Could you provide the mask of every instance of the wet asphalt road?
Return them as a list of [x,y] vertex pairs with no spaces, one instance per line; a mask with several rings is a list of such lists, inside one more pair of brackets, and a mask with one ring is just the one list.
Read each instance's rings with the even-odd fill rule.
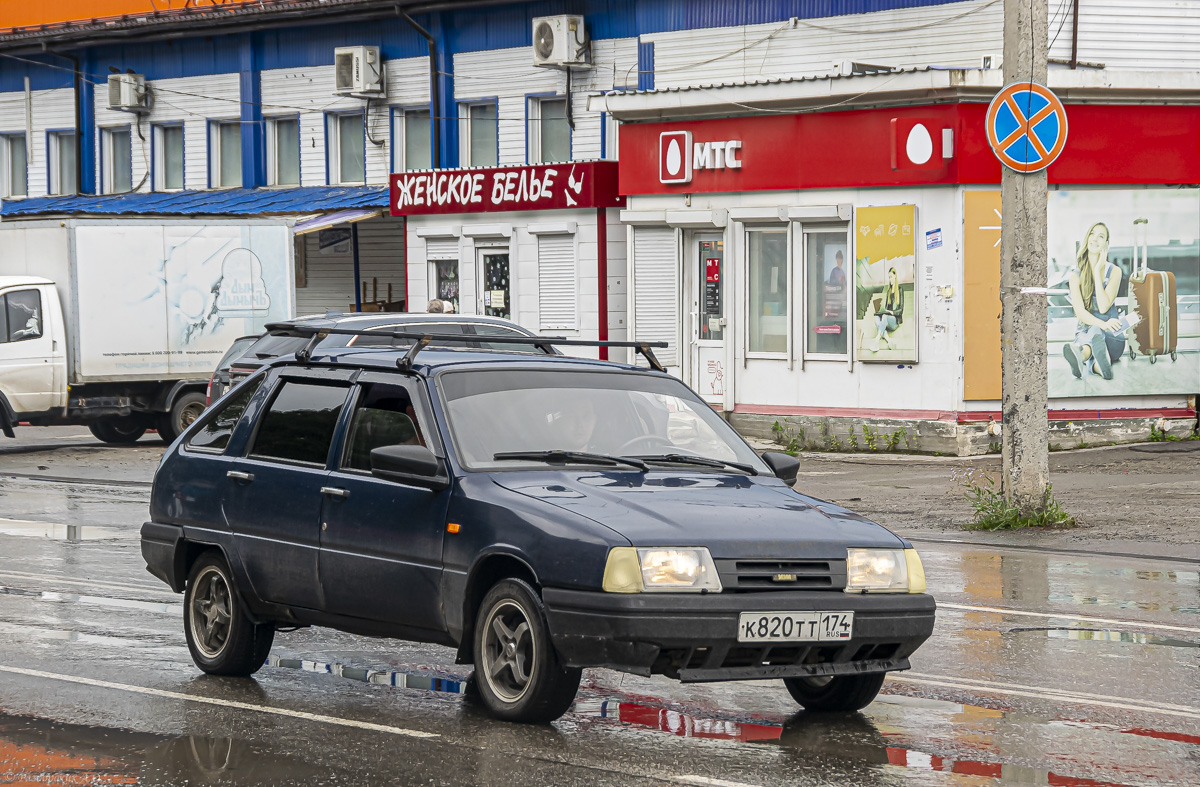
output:
[[693,685],[587,670],[577,705],[553,726],[531,727],[493,722],[464,695],[469,667],[455,666],[449,649],[312,630],[278,634],[269,664],[251,680],[206,678],[193,667],[184,644],[180,599],[145,572],[137,540],[160,447],[150,436],[133,448],[108,448],[78,429],[24,429],[17,440],[0,444],[0,784],[392,784],[503,785],[648,784],[720,785],[1049,784],[1057,785],[1200,784],[1200,567],[1193,561],[1145,560],[930,542],[919,544],[939,610],[936,634],[913,658],[913,671],[890,677],[880,698],[860,715],[833,717],[800,713],[778,682]]

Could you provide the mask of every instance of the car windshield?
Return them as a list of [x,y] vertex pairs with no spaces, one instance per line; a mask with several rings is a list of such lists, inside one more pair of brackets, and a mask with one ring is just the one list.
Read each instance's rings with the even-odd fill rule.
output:
[[[544,371],[521,369],[445,373],[439,379],[451,435],[462,465],[468,470],[524,469],[552,464],[598,464],[603,457],[642,459],[651,470],[668,467],[709,472],[739,466],[765,476],[771,471],[725,421],[677,379],[664,375],[612,372]],[[502,457],[514,453],[531,454],[555,452],[552,456]],[[691,458],[713,461],[690,463]]]

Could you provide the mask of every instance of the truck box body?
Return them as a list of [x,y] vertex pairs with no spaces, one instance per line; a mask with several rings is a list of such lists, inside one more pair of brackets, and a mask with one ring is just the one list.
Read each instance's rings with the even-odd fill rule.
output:
[[108,382],[177,380],[205,378],[237,337],[261,331],[265,323],[292,317],[294,298],[293,249],[290,225],[285,219],[181,220],[121,218],[18,221],[0,223],[0,275],[33,275],[53,280],[57,286],[67,337],[67,381],[72,385]]

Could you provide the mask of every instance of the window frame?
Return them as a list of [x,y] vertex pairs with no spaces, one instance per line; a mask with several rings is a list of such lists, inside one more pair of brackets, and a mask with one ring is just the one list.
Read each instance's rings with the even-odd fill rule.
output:
[[[135,184],[133,180],[132,127],[131,123],[99,127],[100,144],[99,169],[101,194],[132,193]],[[113,176],[115,172],[115,167],[113,163],[113,153],[115,149],[112,138],[113,133],[123,131],[129,135],[129,178],[130,186],[128,190],[117,191],[113,183]]]
[[[241,120],[235,119],[209,118],[206,124],[207,137],[208,169],[207,186],[211,189],[243,188],[245,181],[243,170],[241,138]],[[221,143],[223,129],[236,125],[238,132],[238,184],[226,184],[221,181],[221,173],[223,166],[222,158],[225,152],[225,146]]]
[[[175,192],[185,190],[187,186],[187,175],[186,171],[187,161],[187,132],[185,124],[181,121],[172,121],[151,125],[151,190],[158,192]],[[164,130],[175,128],[180,128],[180,153],[181,185],[177,188],[167,188],[165,176],[165,155]]]
[[[325,127],[326,185],[365,185],[367,181],[367,163],[366,159],[367,145],[367,117],[365,108],[358,110],[325,112]],[[340,117],[358,116],[361,120],[363,141],[363,181],[346,181],[342,176],[340,160],[341,149],[340,126]],[[336,164],[337,179],[334,178]]]
[[[39,287],[26,287],[21,289],[10,290],[0,295],[0,318],[3,322],[3,334],[0,334],[0,344],[12,344],[40,339],[46,336],[45,313],[43,294]],[[12,339],[12,327],[9,323],[9,315],[8,300],[11,295],[18,294],[32,291],[37,297],[39,328],[37,335],[22,337],[18,339]]]
[[[257,412],[253,430],[242,449],[240,458],[247,460],[269,464],[308,468],[320,468],[328,470],[335,452],[344,440],[344,422],[348,404],[357,399],[351,396],[355,393],[356,386],[348,379],[302,375],[281,374],[275,379],[262,404]],[[262,455],[253,452],[270,408],[288,384],[308,385],[339,388],[346,392],[330,438],[330,444],[327,448],[324,462],[320,464],[305,461]]]
[[[252,389],[242,413],[230,431],[229,438],[222,449],[192,445],[193,434],[181,447],[184,452],[217,456],[229,455],[233,459],[239,455],[229,453],[239,429],[256,400],[268,386],[265,373],[260,376],[251,376],[240,384]],[[194,428],[199,431],[203,429],[222,414],[235,400],[228,397],[238,385],[228,389],[218,402],[225,402],[224,407],[209,407],[197,420],[200,425]]]
[[[433,154],[432,138],[434,133],[432,114],[428,104],[420,105],[394,105],[390,107],[391,125],[391,159],[389,163],[391,173],[428,170],[435,168],[435,164],[432,160]],[[409,168],[407,158],[407,119],[410,114],[424,114],[430,125],[430,165],[426,167]]]
[[[25,131],[17,132],[0,132],[0,198],[5,199],[15,198],[16,199],[29,197],[29,174],[30,146],[28,137]],[[11,161],[12,157],[11,148],[12,140],[19,137],[23,141],[25,148],[25,189],[23,194],[12,193],[12,172]]]
[[[295,114],[270,116],[265,118],[267,129],[265,144],[266,150],[267,186],[279,188],[293,188],[301,186],[303,181],[302,164],[302,130],[301,117],[299,113]],[[278,167],[278,125],[279,121],[292,121],[296,122],[297,156],[297,182],[293,184],[284,184],[279,182]]]
[[[79,193],[80,181],[80,163],[76,154],[75,176],[76,180],[75,189],[69,193],[61,189],[61,180],[62,174],[58,163],[61,152],[61,142],[64,137],[70,135],[73,140],[78,132],[73,128],[51,128],[45,130],[46,138],[47,196],[66,196]],[[79,147],[74,147],[76,153]]]
[[[458,103],[459,123],[459,163],[461,167],[500,167],[500,135],[499,131],[500,113],[499,100],[498,96],[467,99]],[[470,111],[472,107],[490,105],[495,106],[496,114],[496,133],[495,162],[487,164],[478,164],[470,160],[471,142],[471,128],[472,122]]]
[[[831,361],[846,364],[853,356],[855,349],[854,335],[855,321],[852,317],[854,304],[854,235],[849,223],[832,220],[818,220],[810,222],[799,222],[793,235],[798,238],[799,248],[792,251],[801,255],[801,285],[799,289],[800,306],[796,315],[802,326],[801,337],[803,352],[802,356],[805,361]],[[846,353],[817,352],[809,350],[809,283],[810,263],[808,247],[809,234],[840,233],[846,237],[846,249],[844,257],[846,283],[845,288],[844,316],[846,327]]]
[[[526,165],[549,163],[561,163],[547,161],[542,153],[541,123],[542,117],[541,106],[544,101],[564,101],[564,111],[568,110],[569,95],[552,93],[529,93],[525,95],[526,149]],[[565,111],[564,120],[567,126],[567,162],[574,161],[573,141],[573,130],[569,124],[570,112]],[[537,112],[532,111],[537,107]]]
[[785,315],[786,333],[786,347],[784,351],[766,351],[750,349],[751,343],[750,321],[751,313],[751,251],[750,234],[756,232],[777,232],[781,231],[785,233],[785,262],[784,267],[787,277],[784,301],[789,310],[794,310],[795,294],[794,280],[793,227],[794,223],[765,222],[752,224],[744,223],[740,235],[742,251],[740,269],[746,283],[741,305],[744,316],[742,327],[744,357],[748,359],[781,360],[790,362],[793,358],[795,314]]

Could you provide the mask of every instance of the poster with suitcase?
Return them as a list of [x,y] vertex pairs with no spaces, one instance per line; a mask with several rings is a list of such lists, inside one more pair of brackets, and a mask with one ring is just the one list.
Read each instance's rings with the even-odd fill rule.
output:
[[1200,388],[1200,189],[1138,189],[1051,191],[1048,216],[1049,286],[1048,340],[1050,397],[1174,394],[1191,394]]

